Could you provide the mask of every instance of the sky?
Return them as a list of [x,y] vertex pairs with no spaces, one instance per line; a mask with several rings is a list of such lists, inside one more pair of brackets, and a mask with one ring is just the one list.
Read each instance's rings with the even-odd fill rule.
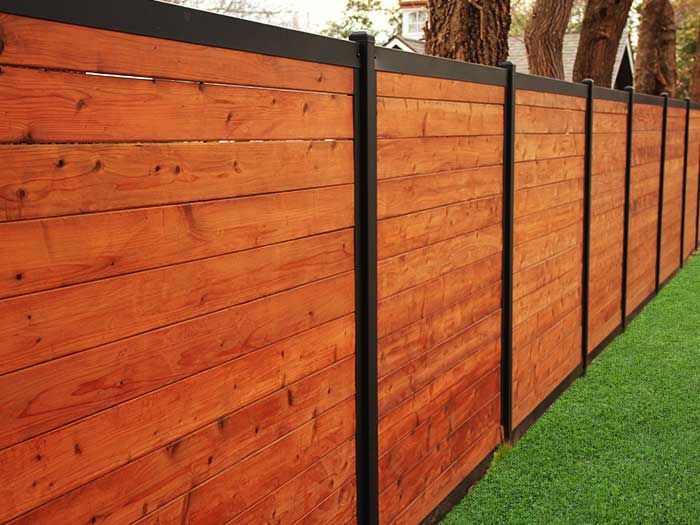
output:
[[[238,2],[243,1],[255,7],[255,9],[282,12],[270,22],[279,25],[293,26],[298,29],[311,32],[320,32],[331,21],[340,21],[343,17],[346,0],[233,0]],[[181,0],[176,3],[203,9],[218,4],[220,0]],[[382,0],[383,4],[388,7],[398,6],[398,0]],[[383,29],[379,20],[376,29]]]

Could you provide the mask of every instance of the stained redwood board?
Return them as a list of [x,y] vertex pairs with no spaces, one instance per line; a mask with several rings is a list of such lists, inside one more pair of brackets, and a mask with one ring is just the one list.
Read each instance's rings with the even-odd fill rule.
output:
[[487,392],[498,393],[500,351],[502,176],[503,89],[431,78],[379,73],[378,78],[378,233],[378,313],[379,420],[381,467],[380,521],[386,522],[402,514],[412,498],[425,492],[426,477],[416,477],[403,495],[394,485],[397,479],[413,478],[437,462],[447,468],[458,458],[452,456],[460,444],[451,433],[473,417],[487,399],[482,396]]
[[[519,162],[515,164],[515,189],[520,190],[552,184],[574,179],[582,179],[584,175],[584,161],[583,156],[576,155],[540,160]],[[525,142],[529,139],[522,135],[518,137],[517,142]]]
[[350,272],[342,275],[170,326],[142,334],[42,365],[0,376],[0,395],[4,403],[0,410],[4,423],[0,431],[0,449],[58,427],[225,362],[243,356],[318,325],[336,320],[326,327],[329,339],[334,337],[333,331],[345,332],[354,319],[345,317],[353,311],[354,278]]
[[483,103],[502,105],[504,101],[504,88],[500,86],[481,84],[447,79],[433,78],[406,74],[378,71],[377,76],[377,95],[380,97],[411,98],[429,100],[470,102]]
[[601,99],[594,99],[594,110],[596,114],[602,113],[613,114],[627,114],[628,103]]
[[697,228],[698,184],[700,176],[700,132],[692,129],[693,121],[691,118],[691,130],[689,134],[688,164],[687,171],[686,214],[685,220],[684,245],[684,257],[688,258],[695,249],[695,243]]
[[536,342],[522,348],[514,349],[513,356],[513,392],[514,398],[513,421],[516,426],[581,362],[580,346],[581,342],[580,326],[581,320],[581,311],[580,307],[568,314],[557,324],[542,335]]
[[497,105],[476,103],[389,98],[379,97],[377,101],[377,129],[379,138],[396,138],[487,135],[502,135],[503,125],[503,107]]
[[232,142],[188,143],[0,145],[0,221],[27,219],[207,200],[353,183],[353,146],[351,141],[283,141],[279,142]]
[[[479,379],[483,373],[482,366],[475,358],[461,363],[446,374],[436,378],[433,382],[421,389],[416,391],[415,395],[384,416],[380,421],[379,430],[379,452],[381,457],[388,452],[393,446],[411,434],[421,423],[429,418],[443,407],[448,406],[449,401],[465,389],[465,384],[471,384],[475,394],[499,391],[500,367],[498,366]],[[496,340],[488,344],[486,348],[477,355],[486,359],[486,353],[492,353],[492,362],[497,362],[497,356],[500,349],[500,341]]]
[[567,135],[551,134],[524,134],[516,136],[515,147],[515,161],[518,162],[539,160],[560,158],[560,157],[583,156],[585,144],[585,136],[582,134],[571,134]]
[[387,258],[477,230],[481,230],[500,222],[502,218],[502,199],[500,195],[493,196],[426,210],[382,220],[378,223],[378,259]]
[[516,246],[543,238],[553,233],[574,225],[580,222],[583,216],[583,199],[562,205],[558,205],[549,209],[527,215],[518,219],[514,224],[514,245]]
[[66,523],[89,523],[93,517],[99,516],[108,524],[130,522],[142,516],[144,511],[151,512],[186,493],[194,486],[236,464],[256,451],[270,445],[294,430],[323,415],[340,403],[352,406],[354,365],[352,361],[323,370],[225,416],[177,440],[176,454],[171,454],[172,447],[157,449],[95,479],[33,511],[12,523],[16,525]]
[[500,308],[500,281],[492,284],[483,286],[474,291],[479,295],[466,297],[458,303],[437,312],[405,327],[379,340],[378,345],[378,374],[380,379],[424,354],[431,351],[440,344],[448,340]]
[[502,258],[500,252],[486,257],[472,263],[460,266],[437,277],[423,282],[380,301],[378,305],[378,336],[382,338],[406,326],[438,311],[458,303],[460,299],[475,293],[483,286],[500,280]]
[[595,100],[593,143],[591,194],[591,234],[588,307],[589,315],[587,352],[592,352],[621,322],[622,309],[621,300],[623,244],[624,240],[624,214],[626,157],[620,154],[626,147],[627,109],[624,103]]
[[[315,469],[311,474],[315,483],[323,481],[324,470],[334,467],[325,464],[324,457],[342,444],[338,453],[341,457],[332,459],[340,465],[334,468],[339,470],[345,461],[345,473],[349,474],[351,468],[349,464],[354,459],[354,441],[350,440],[355,430],[353,404],[345,404],[329,412],[324,421],[310,422],[258,453],[246,459],[239,464],[222,472],[191,491],[185,518],[185,523],[202,524],[228,521],[238,517],[247,506],[261,496],[277,489],[297,472],[305,470],[311,467]],[[276,506],[274,500],[265,505],[264,511],[274,512]],[[288,461],[280,462],[280,457],[289,457]],[[242,523],[247,522],[244,514]]]
[[503,157],[503,138],[499,135],[484,136],[452,137],[431,137],[388,139],[380,139],[377,143],[378,153],[377,176],[380,180],[403,176],[461,170],[479,167],[501,165]]
[[517,426],[564,378],[580,360],[581,322],[572,317],[580,308],[582,269],[584,148],[585,106],[585,99],[526,93],[516,98],[516,130],[515,205],[513,272],[514,295],[513,312],[513,425]]
[[349,230],[336,232],[231,254],[28,295],[0,301],[0,336],[4,342],[0,352],[0,370],[7,372],[73,353],[168,324],[178,322],[302,284],[353,269],[353,232]]
[[0,126],[0,142],[18,143],[67,142],[127,142],[149,141],[352,138],[352,98],[346,95],[309,93],[293,91],[243,88],[217,85],[98,76],[71,73],[4,67],[0,80],[0,109],[4,117]]
[[354,190],[352,184],[334,187],[153,208],[36,220],[0,223],[0,238],[15,248],[0,260],[0,298],[94,280],[248,249],[354,226]]
[[116,32],[5,14],[0,14],[0,30],[3,36],[3,63],[27,66],[185,80],[346,93],[353,92],[353,74],[351,69],[312,62],[284,58]]
[[[351,333],[345,338],[342,351],[334,341],[315,340],[311,345],[290,339],[270,351],[209,370],[144,397],[137,398],[40,438],[35,438],[0,452],[0,465],[3,471],[17,473],[6,487],[13,498],[5,504],[0,512],[0,519],[8,519],[50,500],[97,478],[141,455],[163,447],[169,443],[290,384],[314,371],[313,366],[322,366],[316,352],[323,352],[330,363],[342,356],[350,356],[339,362],[326,388],[345,390],[344,399],[353,393],[354,354],[354,339]],[[255,371],[272,366],[265,382]],[[342,418],[354,428],[354,419],[343,414]],[[287,392],[287,402],[292,406],[295,394]],[[254,357],[266,356],[266,364]]]
[[492,426],[490,430],[480,436],[472,446],[460,456],[454,455],[455,459],[451,465],[445,466],[439,476],[426,486],[425,490],[408,504],[401,514],[397,516],[394,522],[397,525],[409,525],[415,522],[415,516],[425,516],[450,494],[454,487],[461,483],[497,445],[502,439],[502,433],[499,427]]
[[516,132],[524,134],[582,134],[585,130],[585,113],[580,111],[529,106],[524,106],[516,104],[516,110],[515,114],[516,124]]
[[497,166],[469,170],[412,176],[379,181],[377,187],[377,216],[381,219],[413,212],[500,194],[502,190],[502,168]]
[[578,201],[583,199],[583,178],[575,178],[559,182],[555,182],[541,186],[524,189],[516,191],[514,209],[515,221],[529,214],[540,212],[550,208]]
[[[449,437],[446,443],[433,447],[429,454],[400,478],[400,480],[389,486],[380,496],[380,523],[391,523],[400,515],[401,511],[413,502],[425,489],[432,482],[437,478],[474,445],[478,442],[480,436],[491,431],[497,430],[500,416],[500,400],[497,396],[487,405],[477,412],[465,423],[454,431]],[[484,456],[491,450],[482,450]]]
[[430,383],[436,377],[441,375],[464,361],[479,348],[496,339],[500,336],[500,314],[490,314],[489,316],[468,327],[457,335],[416,358],[405,365],[389,374],[379,381],[379,410],[380,418],[410,397],[414,391]]
[[378,267],[378,296],[380,300],[431,279],[438,277],[447,272],[501,251],[501,227],[497,225],[482,230],[439,242],[411,252],[380,261]]
[[542,107],[548,109],[563,109],[585,111],[586,106],[586,102],[585,98],[528,90],[516,89],[516,105],[527,106]]

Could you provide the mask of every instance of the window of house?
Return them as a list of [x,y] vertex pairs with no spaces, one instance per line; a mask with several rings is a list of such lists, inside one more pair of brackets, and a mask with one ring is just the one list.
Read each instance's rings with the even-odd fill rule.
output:
[[406,30],[404,35],[411,38],[423,39],[423,30],[427,17],[427,10],[415,10],[406,12],[406,16],[404,22]]

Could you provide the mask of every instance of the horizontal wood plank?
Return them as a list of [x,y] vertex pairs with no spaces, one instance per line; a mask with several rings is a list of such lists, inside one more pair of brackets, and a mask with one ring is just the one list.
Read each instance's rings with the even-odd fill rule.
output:
[[0,301],[0,337],[4,342],[0,352],[0,371],[7,372],[73,353],[145,331],[231,306],[302,284],[353,269],[353,231],[345,230],[266,247],[103,280]]
[[378,139],[377,168],[377,177],[381,180],[395,177],[449,171],[454,171],[486,166],[501,165],[503,160],[503,138],[498,134],[488,136],[452,137],[430,137],[395,139]]
[[281,141],[277,142],[219,142],[115,144],[69,144],[0,145],[0,221],[27,219],[188,202],[353,183],[353,145],[351,141]]
[[127,142],[150,141],[352,138],[353,109],[352,98],[344,95],[243,88],[217,85],[111,77],[4,67],[0,80],[0,110],[4,117],[0,125],[0,142],[19,143],[73,142]]
[[[245,355],[293,335],[347,315],[354,310],[354,281],[352,273],[342,275],[147,333],[41,365],[0,376],[0,396],[4,402],[0,410],[0,415],[5,423],[0,430],[0,449],[94,413],[225,362]],[[331,323],[329,329],[335,328],[342,332],[347,331],[351,318]]]
[[350,360],[317,373],[227,415],[176,441],[173,445],[150,452],[40,507],[12,523],[16,525],[67,523],[90,523],[94,517],[109,525],[132,522],[148,512],[162,507],[218,473],[238,463],[245,457],[275,442],[292,431],[321,416],[340,402],[354,406],[353,393],[354,362]]
[[307,61],[303,61],[201,45],[85,27],[5,14],[0,16],[0,27],[3,37],[3,63],[27,66],[197,81],[348,93],[353,93],[353,74],[351,69]]
[[388,98],[380,97],[377,100],[377,129],[379,138],[426,137],[488,135],[502,135],[503,127],[503,107],[498,105],[457,102]]
[[354,226],[354,190],[351,184],[334,187],[190,204],[0,224],[0,236],[13,250],[0,260],[0,298],[79,283],[248,249]]
[[449,101],[473,102],[503,105],[504,100],[504,88],[500,86],[460,81],[441,78],[436,78],[389,72],[377,71],[377,96],[382,97],[408,98]]

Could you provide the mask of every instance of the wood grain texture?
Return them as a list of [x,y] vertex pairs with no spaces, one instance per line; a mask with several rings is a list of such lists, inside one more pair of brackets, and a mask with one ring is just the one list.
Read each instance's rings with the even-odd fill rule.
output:
[[[340,457],[334,460],[340,465],[335,467],[348,475],[351,470],[351,462],[354,457],[354,443],[351,439],[355,431],[354,418],[354,405],[345,403],[330,411],[325,419],[308,423],[263,450],[215,476],[191,491],[185,521],[190,524],[225,522],[238,517],[252,502],[278,488],[297,473],[315,465],[320,471],[313,472],[318,478],[314,481],[323,481],[324,470],[332,467],[324,465],[323,458],[341,444]],[[280,462],[280,457],[288,457],[288,461]],[[275,510],[269,507],[269,513]]]
[[[5,423],[0,430],[0,449],[94,413],[225,362],[245,355],[320,324],[342,318],[353,311],[354,278],[352,274],[346,273],[339,276],[237,306],[83,352],[41,365],[0,376],[0,396],[4,401],[0,415]],[[332,327],[344,333],[350,320],[332,323]]]
[[378,266],[378,296],[380,300],[394,294],[426,281],[437,277],[447,272],[501,251],[501,226],[493,226],[488,228],[450,239],[404,254],[381,261]]
[[162,78],[344,93],[353,93],[352,69],[311,62],[238,51],[78,26],[11,15],[3,13],[0,17],[0,30],[3,36],[3,63],[16,65]]
[[577,156],[584,156],[585,136],[581,134],[558,135],[556,134],[516,134],[515,143],[515,161],[519,162]]
[[8,223],[0,224],[0,236],[14,249],[0,260],[0,298],[94,280],[248,249],[354,226],[354,190],[351,184],[335,187],[181,205]]
[[0,301],[0,333],[4,343],[0,351],[0,371],[7,372],[73,353],[168,324],[184,320],[302,284],[347,271],[353,268],[353,231],[345,230],[256,249],[78,285]]
[[516,103],[516,133],[523,134],[580,134],[585,132],[585,112],[563,109],[558,109],[517,105]]
[[[354,339],[352,331],[339,341],[319,340],[304,342],[288,339],[276,347],[215,368],[159,390],[148,396],[137,398],[40,438],[35,438],[0,452],[0,465],[3,471],[17,473],[10,483],[5,484],[0,495],[2,502],[2,519],[8,519],[80,486],[139,456],[162,447],[206,424],[276,391],[314,371],[313,363],[323,366],[317,352],[325,353],[326,366],[345,355],[344,365],[353,368]],[[348,386],[335,386],[330,388],[355,388],[350,380]],[[259,370],[267,370],[264,378],[258,375]],[[355,419],[342,416],[354,426]]]
[[488,136],[450,137],[431,137],[396,139],[378,139],[378,151],[377,176],[379,180],[403,176],[450,171],[454,171],[486,166],[502,165],[503,156],[503,140],[501,135],[492,135]]
[[582,97],[576,97],[535,91],[516,89],[516,105],[563,109],[585,111],[586,105],[586,100]]
[[353,146],[351,141],[282,141],[278,142],[245,142],[105,144],[70,144],[0,145],[0,221],[18,220],[235,197],[353,183]]
[[379,138],[395,138],[491,135],[502,135],[503,125],[503,107],[498,105],[473,103],[407,99],[402,99],[379,97],[377,101],[377,129]]
[[378,256],[380,260],[411,251],[438,242],[497,224],[502,220],[502,212],[501,207],[502,199],[499,195],[474,200],[426,210],[382,220],[378,224]]
[[97,518],[106,524],[128,523],[167,504],[214,475],[236,464],[253,453],[270,445],[294,430],[322,416],[340,403],[354,405],[353,393],[354,362],[349,360],[307,377],[232,413],[228,413],[211,423],[175,441],[176,447],[159,448],[91,481],[12,522],[13,525],[52,524],[57,521],[87,525]]
[[430,315],[442,309],[453,305],[463,298],[475,293],[482,286],[501,280],[501,253],[495,253],[470,264],[462,265],[455,269],[423,282],[380,301],[378,305],[378,335],[382,338],[422,318]]
[[0,128],[0,142],[18,143],[67,142],[125,142],[152,141],[347,138],[352,137],[352,98],[345,95],[308,93],[292,91],[242,88],[217,85],[111,77],[4,67],[0,80],[0,110],[4,116]]
[[379,219],[386,218],[447,205],[495,195],[502,193],[502,170],[500,166],[461,171],[412,176],[380,181],[377,186],[377,214]]
[[377,95],[381,97],[410,98],[431,100],[472,102],[502,105],[504,100],[504,88],[500,86],[490,85],[438,78],[433,78],[406,74],[377,71]]

